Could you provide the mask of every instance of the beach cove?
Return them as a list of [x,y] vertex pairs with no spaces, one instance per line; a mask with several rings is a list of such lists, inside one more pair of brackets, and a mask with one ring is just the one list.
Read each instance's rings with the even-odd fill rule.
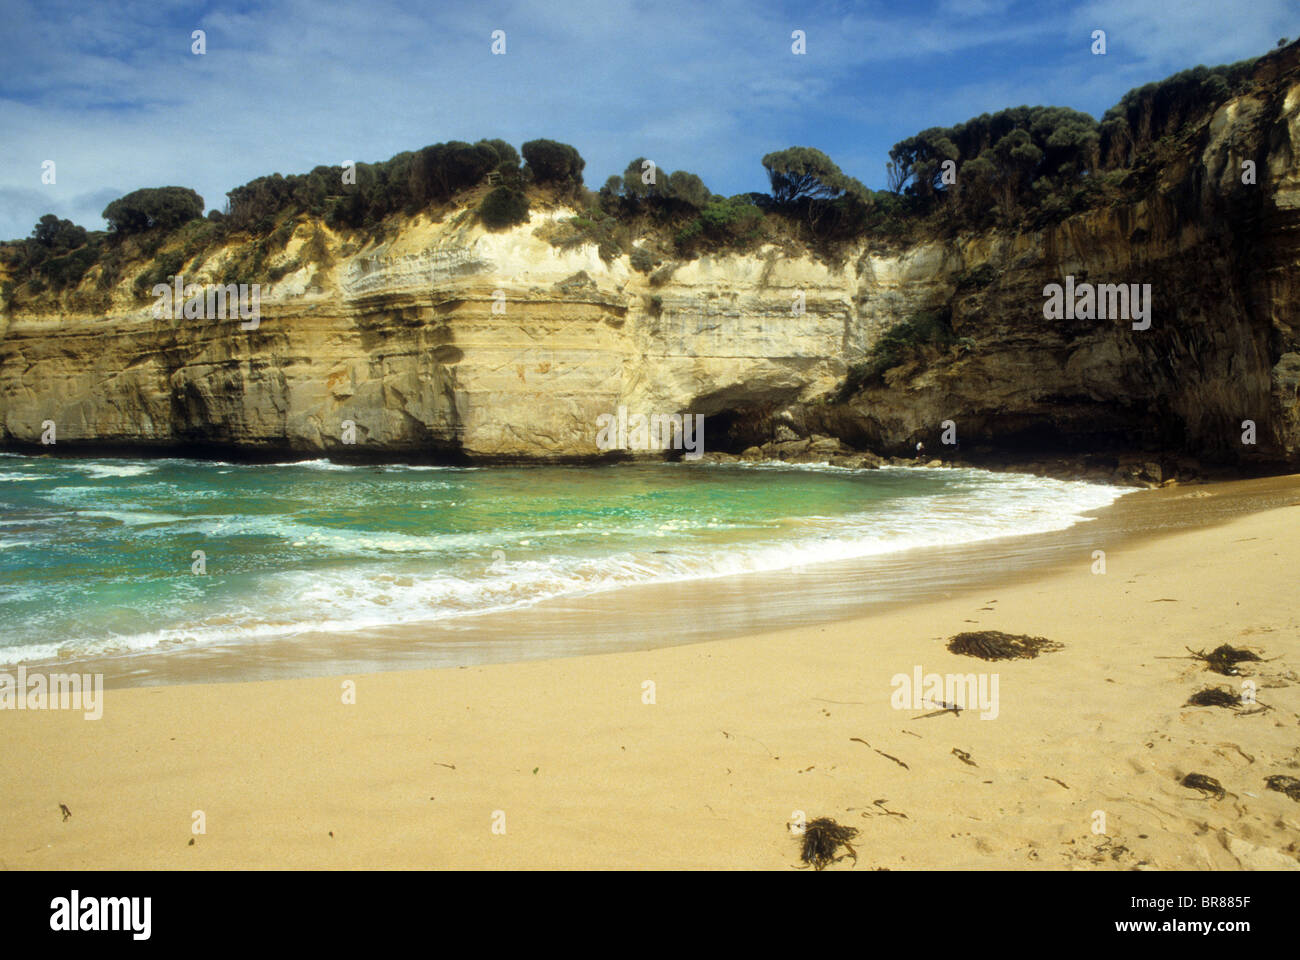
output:
[[[977,583],[881,607],[868,615],[680,646],[499,664],[233,683],[185,683],[105,690],[101,720],[61,710],[1,714],[9,772],[0,783],[0,864],[9,869],[89,868],[654,867],[787,869],[801,865],[790,823],[825,815],[857,828],[857,863],[844,859],[830,869],[1294,869],[1300,865],[1300,806],[1265,779],[1300,772],[1300,608],[1295,573],[1300,560],[1300,477],[1280,477],[1137,493],[1103,512],[1145,530],[1106,549],[1106,573],[1096,574],[1091,548],[991,583]],[[998,716],[895,708],[890,680],[919,668],[926,674],[998,674]],[[1061,646],[1032,659],[987,663],[948,652],[947,638],[974,629],[1040,636]],[[1241,677],[1219,676],[1188,654],[1225,643],[1257,651],[1264,661],[1241,664]],[[1238,690],[1250,679],[1259,706],[1239,710],[1186,705],[1191,694],[1209,687]],[[1180,785],[1193,772],[1220,782],[1222,798]]]

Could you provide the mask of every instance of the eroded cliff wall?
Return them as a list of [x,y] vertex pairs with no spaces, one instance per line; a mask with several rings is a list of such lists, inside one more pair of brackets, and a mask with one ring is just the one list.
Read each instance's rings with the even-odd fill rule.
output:
[[[707,256],[647,275],[633,270],[626,256],[605,264],[592,245],[563,251],[537,236],[547,221],[573,214],[564,208],[535,211],[529,224],[489,233],[467,216],[415,217],[387,241],[358,248],[316,224],[304,224],[276,260],[288,263],[317,228],[326,234],[331,266],[308,265],[264,288],[257,329],[242,329],[239,319],[159,319],[131,294],[132,272],[112,291],[109,308],[91,313],[8,310],[0,328],[0,445],[39,444],[44,421],[55,422],[59,452],[90,448],[395,457],[539,459],[597,457],[597,417],[615,411],[706,414],[706,448],[738,451],[786,429],[830,434],[885,453],[937,437],[943,420],[955,422],[964,447],[1077,450],[1123,447],[1223,461],[1300,462],[1300,86],[1278,83],[1271,94],[1237,98],[1188,135],[1184,149],[1129,203],[1090,211],[1039,231],[958,236],[891,250],[867,241],[835,261],[769,246],[753,253]],[[838,397],[848,371],[888,328],[920,312],[948,310],[959,346],[893,369],[851,396]],[[1069,275],[1081,282],[1151,284],[1151,328],[1138,331],[1126,320],[1047,320],[1042,289]],[[188,268],[186,282],[211,283],[237,251],[227,246]],[[1257,444],[1242,444],[1243,420],[1256,423]],[[1257,184],[1241,183],[1244,160],[1256,163]],[[345,444],[344,421],[355,424],[356,444]],[[987,264],[982,286],[963,279]]]

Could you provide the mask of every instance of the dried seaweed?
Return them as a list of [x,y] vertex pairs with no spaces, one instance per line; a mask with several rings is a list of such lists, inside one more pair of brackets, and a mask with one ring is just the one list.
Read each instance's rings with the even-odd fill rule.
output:
[[[841,825],[831,818],[816,818],[806,824],[802,840],[801,858],[804,863],[809,864],[819,871],[831,863],[842,859],[846,855],[851,857],[856,865],[857,855],[850,842],[860,832],[855,828]],[[842,845],[849,851],[845,855],[837,855],[838,848]]]
[[1193,694],[1187,701],[1185,705],[1226,707],[1232,709],[1238,709],[1241,705],[1240,697],[1231,691],[1218,688],[1207,688]]
[[1265,781],[1268,789],[1282,792],[1292,800],[1300,801],[1300,779],[1285,775],[1271,775]]
[[911,718],[912,720],[923,719],[944,715],[951,713],[955,716],[960,716],[961,710],[960,706],[942,701],[938,701],[937,704],[941,709],[916,717]]
[[1262,658],[1254,652],[1240,648],[1235,648],[1227,644],[1223,644],[1207,654],[1203,651],[1195,651],[1187,648],[1194,658],[1205,662],[1209,669],[1222,675],[1237,676],[1240,672],[1235,668],[1237,663],[1249,661],[1262,662]]
[[1212,795],[1217,799],[1221,799],[1227,794],[1219,781],[1209,776],[1197,773],[1189,773],[1179,782],[1182,786]]
[[854,741],[864,744],[880,755],[887,758],[906,769],[910,769],[908,764],[893,756],[875,748],[863,739],[854,737],[849,740]]
[[977,631],[957,634],[948,641],[947,649],[954,654],[971,656],[986,660],[1027,659],[1037,657],[1040,653],[1061,649],[1062,644],[1040,637],[1025,635],[1012,635],[997,631]]

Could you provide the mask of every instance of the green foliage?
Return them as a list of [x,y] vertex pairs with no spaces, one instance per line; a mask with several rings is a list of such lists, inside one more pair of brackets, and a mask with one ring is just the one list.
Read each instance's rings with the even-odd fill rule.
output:
[[977,117],[951,128],[931,128],[892,147],[890,169],[895,185],[919,202],[925,212],[942,207],[955,225],[982,226],[994,219],[1015,223],[1026,211],[1040,211],[1043,204],[1055,204],[1058,197],[1069,197],[1073,189],[1097,168],[1100,132],[1097,122],[1087,114],[1067,108],[1023,106]]
[[243,245],[231,259],[227,261],[217,282],[222,285],[257,282],[266,276],[266,262],[269,255],[267,238],[263,238]]
[[179,250],[166,253],[159,254],[143,272],[137,276],[132,285],[134,295],[140,299],[152,296],[151,291],[154,285],[161,283],[171,283],[174,276],[182,272],[186,260]]
[[517,150],[501,139],[483,139],[474,144],[458,141],[433,144],[419,150],[400,153],[381,163],[357,163],[354,168],[354,183],[344,183],[342,166],[318,166],[310,174],[262,177],[229,192],[231,227],[265,236],[284,216],[306,214],[323,218],[335,229],[375,229],[386,217],[399,212],[414,213],[433,204],[446,202],[459,192],[479,185],[491,172],[499,174],[504,184],[518,187],[522,181]]
[[87,242],[87,231],[68,220],[59,218],[52,214],[46,214],[41,217],[33,230],[31,239],[33,247],[40,248],[49,256],[58,256],[82,246]]
[[272,282],[277,282],[285,276],[302,268],[303,264],[301,258],[295,257],[285,262],[269,268],[265,272],[266,279]]
[[48,289],[57,291],[76,286],[99,258],[104,233],[89,234],[84,228],[52,214],[46,214],[39,219],[28,239],[4,246],[4,258],[19,282],[27,282],[30,293],[43,292]]
[[712,199],[701,209],[696,217],[685,224],[675,235],[675,242],[686,252],[701,244],[716,246],[741,246],[757,239],[763,232],[764,212],[745,197],[719,198]]
[[585,163],[575,148],[569,145],[546,139],[540,139],[523,143],[521,150],[526,163],[526,170],[534,182],[579,186],[583,183],[582,174]]
[[484,142],[474,145],[457,141],[425,147],[416,153],[410,162],[409,191],[411,201],[419,208],[433,202],[445,201],[461,190],[474,186],[503,162],[495,149]]
[[634,270],[647,274],[651,272],[654,266],[654,256],[645,246],[638,246],[631,251],[630,258],[630,264]]
[[692,173],[680,170],[674,172],[669,176],[667,193],[669,198],[684,206],[695,209],[703,208],[708,204],[711,198],[710,192],[700,177]]
[[509,186],[500,186],[488,193],[479,207],[479,214],[483,223],[491,229],[499,229],[529,221],[529,202],[524,192]]
[[479,185],[489,173],[497,172],[505,184],[520,184],[519,155],[505,140],[484,140],[471,144],[459,141],[429,145],[419,150],[400,153],[381,163],[355,163],[354,182],[344,183],[342,166],[318,166],[310,174],[261,177],[229,192],[230,227],[266,236],[286,217],[307,214],[322,218],[335,229],[375,229],[386,217],[399,212],[414,213],[432,204],[448,201],[459,192]]
[[762,158],[762,164],[768,173],[774,199],[778,204],[791,205],[802,199],[817,199],[826,200],[849,194],[865,199],[867,191],[860,182],[843,174],[839,167],[824,153],[814,148],[804,147],[792,147],[785,150],[769,153]]
[[1101,127],[1101,154],[1108,167],[1129,167],[1140,154],[1165,135],[1176,135],[1189,123],[1201,117],[1231,97],[1243,92],[1248,85],[1258,57],[1211,68],[1199,66],[1129,91],[1104,115]]
[[146,188],[132,192],[110,203],[101,214],[117,236],[125,236],[160,227],[165,233],[186,222],[203,216],[203,199],[194,191],[188,188],[170,186],[158,188]]
[[596,244],[600,258],[608,263],[631,248],[630,231],[615,218],[606,214],[598,208],[587,210],[588,216],[577,216],[570,218],[557,234],[551,236],[550,240],[554,245],[567,249],[590,243]]
[[496,154],[497,160],[496,169],[509,168],[518,170],[521,158],[515,148],[505,141],[498,139],[481,139],[475,146],[487,146]]
[[[661,182],[662,171],[654,169],[655,183],[645,183],[644,178],[650,171],[645,165],[649,162],[643,157],[638,157],[628,164],[622,177],[622,196],[636,203],[655,197],[661,197],[666,194],[666,177],[663,178],[665,182]],[[605,185],[610,186],[610,180]]]
[[844,174],[825,153],[810,147],[792,147],[785,150],[767,154],[761,161],[768,174],[775,206],[804,219],[815,236],[824,239],[843,239],[859,234],[864,226],[873,202],[872,192],[857,180]]
[[76,286],[92,266],[97,262],[99,254],[98,246],[84,245],[73,252],[44,261],[38,269],[41,277],[56,291]]
[[311,236],[301,249],[300,256],[306,262],[315,264],[327,268],[332,265],[333,259],[328,247],[325,231],[318,227],[314,227]]
[[923,354],[927,350],[946,349],[958,343],[951,326],[950,314],[945,310],[918,314],[890,328],[871,347],[861,362],[851,365],[844,385],[840,390],[838,398],[842,403],[868,383],[879,380],[885,372]]
[[670,219],[677,215],[693,213],[708,204],[712,196],[699,175],[680,170],[670,173],[656,167],[653,183],[646,183],[644,179],[649,171],[645,158],[638,157],[629,163],[621,177],[610,176],[597,194],[597,201],[603,210],[610,213],[621,213],[643,210],[651,213],[661,220]]

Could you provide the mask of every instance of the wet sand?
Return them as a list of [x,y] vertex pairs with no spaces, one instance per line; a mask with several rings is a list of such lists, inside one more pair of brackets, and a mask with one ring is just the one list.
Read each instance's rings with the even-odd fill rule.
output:
[[[1007,541],[985,543],[986,575],[839,618],[850,605],[826,602],[829,618],[710,642],[516,663],[275,680],[109,689],[100,721],[69,711],[0,711],[7,765],[0,781],[0,866],[11,868],[449,867],[788,867],[799,865],[791,818],[829,816],[858,828],[858,862],[842,861],[829,869],[1006,868],[1213,869],[1300,867],[1300,803],[1265,787],[1266,776],[1300,772],[1300,477],[1156,490],[1127,497],[1023,565]],[[895,676],[925,673],[998,676],[997,716],[982,720],[978,709],[921,718],[930,709],[895,708]],[[1035,659],[989,663],[948,653],[944,641],[958,631],[987,629],[1045,637],[1064,645]],[[686,591],[646,588],[640,622],[708,621],[712,614]],[[1268,661],[1242,665],[1243,677],[1219,677],[1186,653],[1224,643],[1256,649]],[[1189,694],[1211,685],[1238,691],[1250,679],[1265,710],[1185,706]],[[811,568],[803,574],[827,597],[861,596],[876,581],[841,570]],[[1216,778],[1227,792],[1218,800],[1179,784],[1192,771]],[[757,581],[725,585],[695,585],[714,600],[764,589]],[[1106,551],[1106,573],[1094,573],[1094,550]],[[600,610],[588,611],[587,630],[600,632]],[[201,810],[205,833],[191,828]]]

